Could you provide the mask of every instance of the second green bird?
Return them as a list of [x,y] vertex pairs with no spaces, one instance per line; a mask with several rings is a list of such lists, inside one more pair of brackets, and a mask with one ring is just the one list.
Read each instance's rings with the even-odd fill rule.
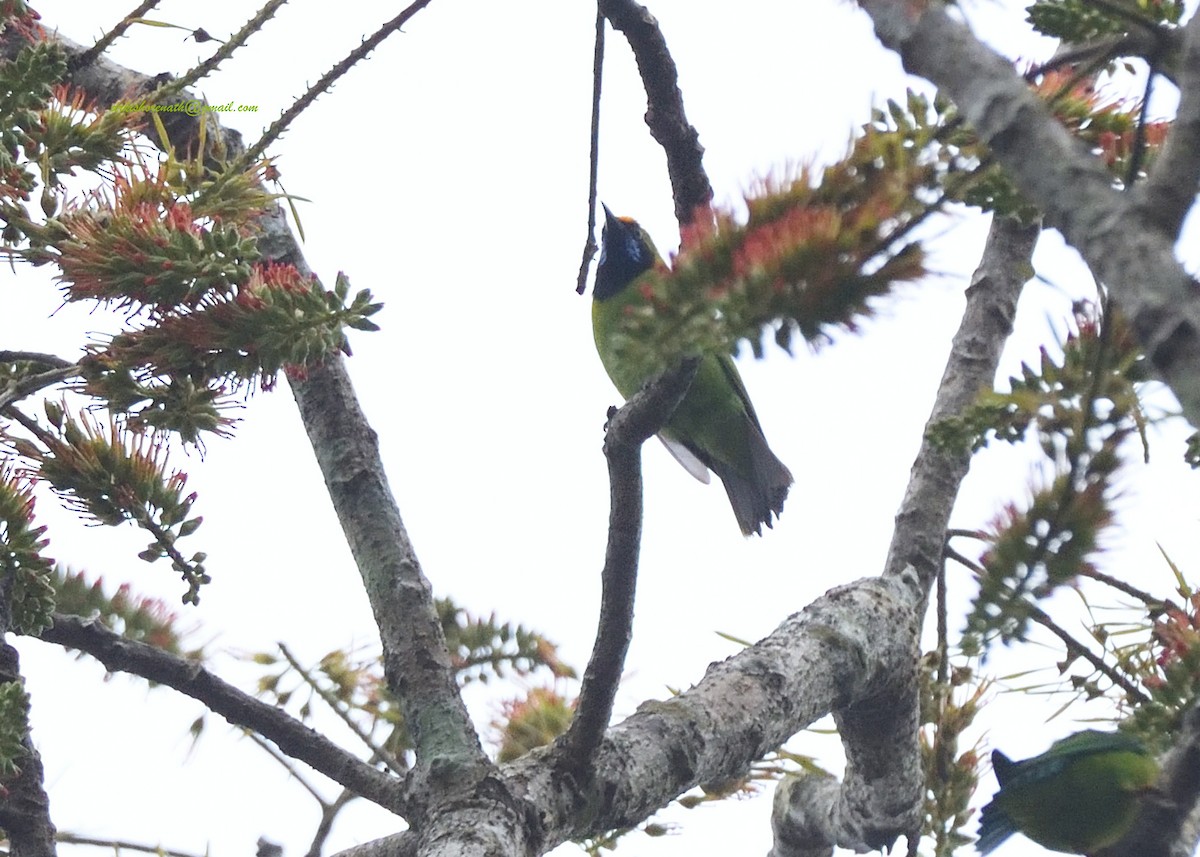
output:
[[[787,467],[771,451],[734,362],[727,354],[703,354],[692,386],[658,436],[672,454],[697,480],[709,482],[709,468],[721,478],[743,535],[760,534],[762,525],[772,526],[772,518],[779,515],[793,479]],[[649,373],[632,369],[617,356],[611,336],[626,308],[647,302],[647,297],[636,285],[641,277],[657,266],[666,267],[644,230],[631,218],[617,217],[605,205],[606,222],[593,296],[593,333],[602,364],[621,395],[628,399],[655,376],[671,367],[662,364]]]
[[991,802],[982,809],[977,847],[980,854],[988,854],[1014,832],[1020,832],[1049,850],[1087,855],[1116,842],[1128,831],[1136,817],[1142,796],[1151,788],[1158,775],[1158,765],[1139,740],[1123,733],[1085,730],[1055,742],[1044,754],[1015,763],[998,750],[992,753],[993,769],[1000,788]]

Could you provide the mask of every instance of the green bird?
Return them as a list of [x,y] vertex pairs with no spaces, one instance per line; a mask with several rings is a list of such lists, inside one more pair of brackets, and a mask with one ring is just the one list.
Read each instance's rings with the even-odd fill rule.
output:
[[1141,796],[1150,789],[1158,774],[1158,765],[1139,740],[1122,733],[1085,730],[1055,742],[1046,753],[1015,763],[998,751],[992,751],[992,765],[1000,788],[990,803],[982,809],[977,850],[986,855],[1017,831],[1048,849],[1067,853],[1088,854],[1118,841],[1130,828],[1138,812]]
[[[678,462],[696,479],[708,484],[710,468],[722,481],[743,535],[760,534],[762,525],[772,526],[772,516],[779,516],[793,478],[787,467],[771,451],[737,368],[728,354],[704,353],[689,390],[658,436]],[[629,218],[617,217],[604,205],[606,221],[593,296],[593,332],[598,353],[609,377],[626,400],[654,377],[670,368],[666,363],[648,372],[626,365],[615,352],[612,334],[626,310],[649,301],[638,285],[639,277],[656,268],[667,269],[650,239],[637,222]]]

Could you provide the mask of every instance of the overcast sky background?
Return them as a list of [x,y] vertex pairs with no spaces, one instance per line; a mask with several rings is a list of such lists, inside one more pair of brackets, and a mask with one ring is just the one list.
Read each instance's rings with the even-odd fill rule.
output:
[[[561,644],[564,659],[583,668],[594,628],[609,499],[601,443],[606,408],[619,401],[593,351],[588,303],[573,290],[585,233],[594,6],[586,3],[436,0],[305,113],[272,149],[287,191],[300,197],[307,261],[329,286],[338,270],[385,302],[378,334],[353,333],[349,370],[381,442],[392,485],[422,564],[436,591],[479,613],[522,622]],[[756,640],[832,586],[880,572],[891,528],[986,230],[981,218],[960,212],[939,223],[930,279],[879,304],[879,317],[821,351],[740,363],[771,446],[798,478],[778,526],[760,539],[742,539],[721,487],[694,482],[656,443],[647,446],[645,531],[634,640],[617,715],[700,679],[707,664],[737,651],[719,632]],[[318,818],[314,806],[286,772],[215,717],[192,755],[186,727],[202,712],[198,703],[120,676],[101,684],[103,669],[37,642],[20,640],[56,823],[66,832],[131,839],[218,857],[251,853],[260,834],[302,855]],[[287,390],[251,399],[234,441],[210,441],[206,456],[178,456],[206,523],[185,545],[208,553],[213,582],[183,617],[205,626],[201,638],[232,652],[266,651],[282,640],[310,664],[335,647],[377,645],[371,614]],[[698,130],[718,202],[734,201],[754,179],[786,165],[837,157],[873,107],[913,86],[851,3],[744,0],[735,7],[707,0],[657,0],[651,4],[676,60],[689,118]],[[251,140],[314,81],[400,6],[296,1],[199,89],[210,103],[257,104],[259,113],[222,116]],[[1122,523],[1106,568],[1168,593],[1171,578],[1154,545],[1159,542],[1186,571],[1198,569],[1196,479],[1179,463],[1186,427],[1177,421],[1152,431],[1152,460],[1124,485]],[[645,129],[645,95],[622,37],[609,33],[602,123],[600,196],[615,212],[638,217],[665,251],[678,241],[662,154]],[[177,604],[183,587],[167,569],[135,559],[149,539],[134,529],[82,529],[48,497],[39,503],[57,560]],[[113,330],[113,319],[60,303],[46,270],[0,276],[4,345],[76,357],[85,332]],[[767,852],[770,793],[734,806],[665,811],[659,819],[683,825],[675,837],[628,836],[620,851],[631,856]],[[1031,358],[1091,284],[1070,251],[1048,232],[1035,260],[1041,281],[1028,286],[1003,371]],[[978,733],[1016,757],[1031,755],[1080,725],[1067,717],[1044,723],[1060,703],[996,694]],[[976,528],[1024,491],[1030,469],[1020,453],[991,450],[974,465],[953,523]],[[112,59],[149,74],[183,71],[212,52],[173,29],[136,27],[109,52]],[[129,11],[133,2],[47,0],[36,4],[46,25],[87,44]],[[1019,11],[975,0],[961,8],[988,39],[1014,58],[1044,59],[1054,44],[1028,37]],[[164,2],[154,17],[223,37],[240,27],[252,5],[179,2]],[[396,830],[395,819],[364,804],[342,814],[330,843],[331,851]],[[837,740],[802,734],[791,745],[838,769]],[[997,656],[997,671],[1054,662],[1054,651]],[[220,657],[219,671],[249,687],[257,672]],[[952,597],[961,605],[973,590],[967,573],[951,568]],[[497,696],[470,693],[481,723],[495,717]],[[1004,857],[1042,852],[1017,838],[997,853]]]

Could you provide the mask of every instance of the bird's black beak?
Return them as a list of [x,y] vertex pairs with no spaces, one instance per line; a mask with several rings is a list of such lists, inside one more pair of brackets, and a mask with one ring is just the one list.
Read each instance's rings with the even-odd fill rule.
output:
[[[605,223],[602,228],[601,243],[601,254],[599,264],[603,267],[605,260],[605,241],[610,225],[615,230],[620,229],[621,223],[619,220],[611,211],[605,203],[601,202],[602,207],[605,215]],[[586,267],[581,273],[576,289],[577,294],[583,295],[586,287],[585,283]]]
[[[605,223],[602,229],[601,237],[600,256],[597,271],[597,283],[600,283],[603,279],[607,261],[607,254],[609,237],[618,233],[624,224],[616,217],[605,203],[600,202],[605,215]],[[582,279],[576,292],[583,294],[584,285]]]
[[630,228],[627,221],[613,214],[606,204],[601,203],[606,218],[604,227],[602,231],[602,251],[607,239],[612,240],[614,243],[618,241],[618,236],[625,236],[629,234]]
[[605,215],[605,223],[602,229],[601,240],[601,248],[600,265],[604,266],[609,237],[620,233],[624,225],[612,212],[606,204],[602,202],[601,205]]

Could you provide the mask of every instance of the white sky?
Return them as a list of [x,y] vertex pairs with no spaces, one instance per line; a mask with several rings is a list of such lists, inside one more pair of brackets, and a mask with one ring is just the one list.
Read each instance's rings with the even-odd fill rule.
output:
[[[308,111],[273,150],[287,190],[300,197],[307,260],[329,286],[338,270],[385,302],[379,334],[352,334],[351,374],[380,438],[393,489],[434,589],[476,612],[524,622],[561,644],[564,658],[582,669],[594,627],[608,503],[601,430],[607,406],[618,401],[591,346],[589,302],[572,291],[585,233],[593,7],[587,3],[437,0]],[[646,447],[646,528],[635,634],[618,713],[699,679],[708,663],[736,651],[717,631],[756,640],[831,586],[877,573],[985,230],[979,220],[961,217],[944,229],[933,264],[942,275],[883,303],[879,318],[822,351],[741,364],[771,445],[798,478],[779,525],[760,540],[741,538],[721,487],[696,484],[656,443]],[[277,765],[215,718],[190,758],[187,730],[200,704],[122,677],[100,684],[103,670],[36,642],[20,641],[56,823],[65,830],[217,855],[248,854],[261,834],[302,855],[318,817],[308,797]],[[234,442],[210,442],[206,459],[179,457],[206,523],[185,545],[208,552],[213,581],[184,619],[203,623],[215,646],[239,652],[268,650],[281,639],[309,663],[336,647],[374,644],[371,616],[288,392],[253,399]],[[872,107],[911,85],[850,3],[743,0],[736,8],[709,0],[657,0],[652,5],[676,59],[689,117],[698,129],[718,201],[735,199],[753,178],[787,163],[836,157]],[[326,3],[296,1],[201,88],[210,103],[257,104],[260,112],[223,117],[251,138],[400,4],[357,3],[338,16]],[[665,252],[676,240],[663,156],[643,125],[644,96],[624,40],[609,33],[600,194],[614,211],[640,218]],[[1197,569],[1195,481],[1179,461],[1183,426],[1158,431],[1153,463],[1129,483],[1114,572],[1168,590],[1156,540],[1186,569]],[[133,530],[80,529],[47,498],[41,502],[56,559],[176,603],[182,587],[167,570],[135,559],[148,539]],[[663,812],[682,832],[658,839],[630,835],[620,852],[630,855],[765,853],[770,846],[769,796],[735,805]],[[41,271],[0,277],[5,347],[50,350],[71,358],[83,331],[107,329],[105,317],[64,308]],[[1049,318],[1060,319],[1089,284],[1055,234],[1045,235],[1036,262],[1045,283],[1028,287],[1006,369],[1035,356]],[[1001,696],[983,714],[990,739],[1015,757],[1032,755],[1077,726],[1065,717],[1042,726],[1059,702],[1031,703]],[[1025,459],[1002,449],[974,466],[954,523],[980,526],[1010,497],[1024,497]],[[140,27],[119,43],[110,56],[146,73],[180,72],[211,52],[174,30]],[[47,0],[36,5],[46,22],[78,42],[99,37],[133,2]],[[154,17],[223,36],[239,27],[252,4],[206,4],[166,1]],[[1053,46],[1023,38],[1020,14],[976,1],[968,14],[1004,51],[1043,59]],[[329,844],[333,850],[395,830],[394,819],[363,804],[344,813]],[[793,744],[837,767],[836,743],[809,735]],[[255,674],[225,658],[220,670],[249,688]],[[481,724],[494,716],[494,698],[471,693]],[[1004,857],[1041,853],[1018,837],[998,852]],[[971,594],[966,574],[952,569],[955,599]]]

